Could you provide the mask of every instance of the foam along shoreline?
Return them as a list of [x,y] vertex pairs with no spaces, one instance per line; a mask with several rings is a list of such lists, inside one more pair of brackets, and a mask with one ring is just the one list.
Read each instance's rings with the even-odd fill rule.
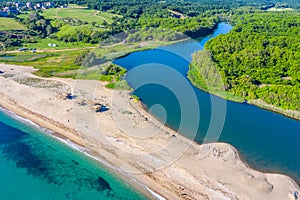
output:
[[[69,145],[71,144],[88,155],[95,158],[132,184],[138,189],[154,199],[279,199],[294,199],[293,192],[299,191],[299,187],[294,180],[284,175],[262,173],[249,168],[239,157],[238,153],[231,145],[218,143],[199,145],[163,126],[148,113],[138,104],[131,101],[127,91],[115,91],[106,89],[103,84],[95,81],[79,81],[55,78],[47,79],[40,78],[30,74],[35,70],[29,67],[0,64],[0,70],[4,72],[0,77],[0,105],[18,115],[32,121],[40,126],[53,131],[51,134],[60,138]],[[97,101],[109,108],[107,112],[97,113],[89,106],[89,101]],[[73,92],[78,97],[73,100],[60,98],[67,92]]]
[[[88,149],[80,145],[75,143],[68,139],[63,137],[63,136],[54,132],[53,131],[43,127],[30,120],[20,116],[11,111],[6,109],[1,106],[0,107],[0,112],[5,113],[3,114],[7,115],[13,119],[33,128],[41,133],[45,134],[68,146],[73,149],[97,161],[109,169],[112,168],[105,160],[102,160],[97,157],[90,154]],[[117,174],[117,175],[126,181],[131,183],[133,187],[134,187],[138,190],[143,193],[147,196],[152,199],[152,198],[160,200],[166,200],[158,194],[153,191],[145,185],[144,185],[132,177],[129,176],[125,174],[119,174],[121,173]],[[114,174],[116,173],[114,170],[114,172],[110,171]]]

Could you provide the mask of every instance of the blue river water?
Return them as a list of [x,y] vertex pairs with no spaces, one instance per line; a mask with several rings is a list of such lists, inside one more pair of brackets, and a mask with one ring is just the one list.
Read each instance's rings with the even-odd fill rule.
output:
[[22,122],[18,119],[0,109],[0,200],[59,200],[65,199],[78,200],[101,200],[106,199],[110,200],[119,199],[147,199],[130,185],[122,180],[117,176],[106,170],[107,168],[102,166],[97,162],[84,155],[44,133],[37,127],[25,121]]
[[[164,47],[161,47],[156,49],[133,53],[125,57],[115,60],[114,63],[126,68],[128,71],[126,78],[128,82],[133,88],[136,95],[140,97],[142,101],[152,114],[162,121],[175,130],[199,143],[216,141],[229,143],[238,149],[242,157],[248,164],[256,169],[266,172],[273,172],[286,174],[292,177],[299,183],[300,181],[300,158],[299,154],[300,134],[300,122],[276,113],[261,109],[257,107],[243,103],[238,103],[227,101],[193,87],[187,78],[188,67],[191,60],[191,55],[198,50],[202,50],[205,43],[210,39],[219,35],[228,33],[232,28],[229,24],[221,23],[213,34],[198,41],[190,40]],[[159,83],[171,83],[180,88],[181,84],[178,79],[176,73],[163,69],[172,69],[179,73],[191,87],[194,93],[186,92],[185,101],[181,102],[178,99],[178,95],[167,86]],[[197,104],[190,103],[195,93],[197,100]],[[195,121],[199,125],[195,130],[190,128]],[[150,109],[156,105],[159,105],[165,109]],[[187,111],[188,115],[184,115],[187,119],[182,119],[183,113]],[[184,111],[180,110],[183,107],[188,109]],[[153,72],[147,69],[153,67]]]

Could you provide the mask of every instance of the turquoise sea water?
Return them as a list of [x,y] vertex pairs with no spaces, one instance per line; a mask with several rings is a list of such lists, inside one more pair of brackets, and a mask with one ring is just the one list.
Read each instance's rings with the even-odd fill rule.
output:
[[117,199],[146,199],[146,197],[133,189],[132,186],[122,180],[95,161],[53,138],[41,132],[39,128],[32,125],[25,121],[21,122],[6,114],[0,108],[0,200],[59,200],[65,199],[80,200],[99,200],[106,199],[110,200]]
[[[231,144],[237,148],[243,158],[248,164],[256,169],[268,172],[273,172],[286,174],[291,176],[300,183],[300,158],[299,154],[300,134],[300,122],[276,113],[264,110],[254,106],[224,100],[215,96],[206,93],[192,86],[186,77],[191,56],[194,52],[203,49],[204,44],[210,39],[219,35],[228,33],[232,27],[226,23],[221,23],[213,35],[207,37],[198,42],[192,41],[188,41],[156,49],[133,53],[127,56],[113,62],[128,69],[128,73],[126,78],[130,85],[135,89],[135,93],[149,109],[154,105],[159,105],[165,109],[163,112],[161,109],[153,109],[151,113],[164,122],[167,113],[166,124],[176,130],[182,126],[181,133],[199,143],[203,142],[209,131],[220,135],[219,142],[226,142]],[[174,73],[164,73],[162,65],[175,70],[181,74],[192,87],[196,95],[199,105],[189,104],[189,98],[193,98],[187,92],[184,102],[179,102],[176,95],[170,88],[156,83],[160,81],[164,82],[168,81],[176,87],[181,88],[179,80],[175,78]],[[154,72],[134,70],[147,65],[155,67],[160,67],[161,72]],[[195,136],[191,134],[190,123],[196,120],[199,125]],[[182,120],[182,112],[181,107],[187,108],[187,120]],[[224,104],[226,108],[224,123],[221,117]],[[200,109],[200,119],[198,119],[196,109]],[[155,82],[150,82],[152,77]],[[212,112],[212,107],[216,110]]]

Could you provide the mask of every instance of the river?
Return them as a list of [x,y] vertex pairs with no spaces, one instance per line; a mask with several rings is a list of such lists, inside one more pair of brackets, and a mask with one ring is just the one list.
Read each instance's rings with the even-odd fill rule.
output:
[[300,181],[300,158],[299,154],[300,131],[300,122],[291,118],[244,103],[239,103],[228,101],[202,91],[194,87],[187,78],[188,66],[191,60],[191,55],[195,52],[203,49],[204,44],[210,39],[229,32],[233,28],[225,23],[221,23],[213,34],[204,38],[199,41],[190,40],[171,45],[150,50],[132,53],[125,57],[115,60],[114,63],[120,65],[128,70],[126,80],[134,90],[134,94],[140,97],[142,101],[151,113],[167,125],[175,130],[199,143],[208,142],[225,142],[231,144],[238,149],[242,158],[251,166],[258,170],[266,172],[273,172],[285,174],[291,176],[299,183]]

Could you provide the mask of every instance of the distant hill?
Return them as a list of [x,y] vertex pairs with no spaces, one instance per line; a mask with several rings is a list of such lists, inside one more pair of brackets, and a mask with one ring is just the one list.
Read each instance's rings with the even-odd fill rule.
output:
[[[50,1],[54,3],[65,4],[76,4],[80,5],[87,4],[95,4],[100,3],[108,5],[116,4],[124,4],[124,5],[132,3],[138,4],[149,3],[158,3],[162,2],[171,3],[196,3],[204,5],[214,5],[228,7],[232,7],[230,8],[236,7],[254,5],[268,5],[272,4],[276,5],[289,7],[294,8],[300,8],[300,4],[299,0],[189,0],[182,2],[183,1],[173,0],[164,0],[166,1],[158,0],[112,0],[108,1],[90,0],[73,0],[65,1],[54,0]],[[18,2],[42,2],[39,0],[22,0]],[[11,2],[11,0],[0,0],[0,2]]]

